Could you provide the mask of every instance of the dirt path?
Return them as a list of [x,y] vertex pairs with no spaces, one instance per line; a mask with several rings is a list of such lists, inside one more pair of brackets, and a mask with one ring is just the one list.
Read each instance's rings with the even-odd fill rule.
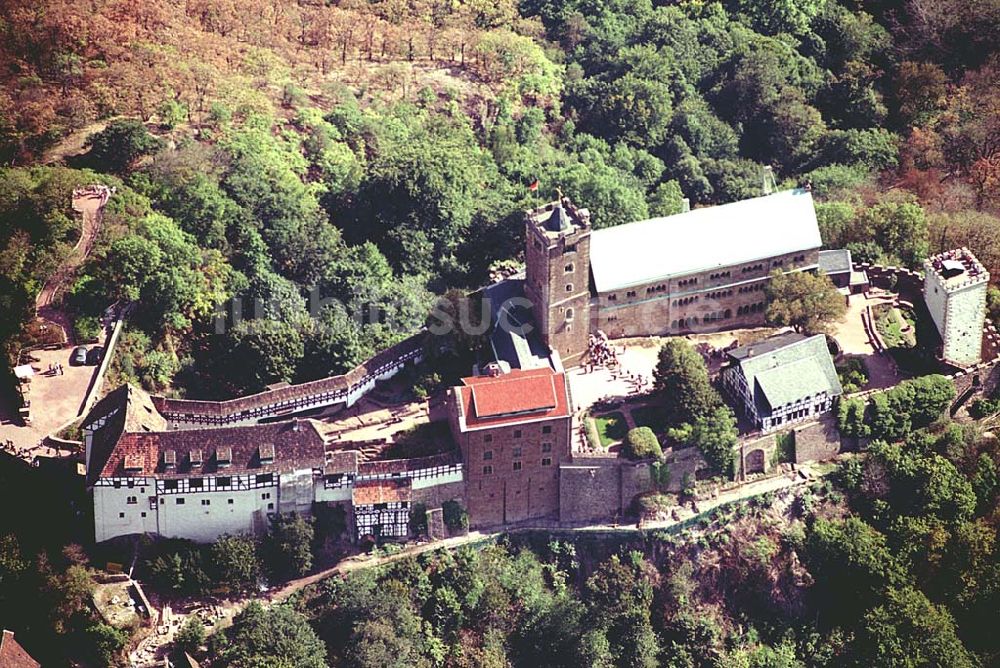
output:
[[121,117],[115,117],[91,123],[71,133],[45,152],[41,159],[41,164],[48,164],[63,162],[66,158],[81,155],[86,151],[86,141],[93,134],[103,131],[109,123]]
[[54,306],[61,292],[67,288],[74,277],[77,269],[85,261],[93,247],[101,227],[103,208],[107,202],[110,193],[87,192],[74,195],[72,203],[73,210],[81,214],[82,218],[81,236],[68,258],[48,280],[36,298],[36,312],[39,317],[49,321],[63,329],[67,342],[72,341],[72,322],[67,314]]

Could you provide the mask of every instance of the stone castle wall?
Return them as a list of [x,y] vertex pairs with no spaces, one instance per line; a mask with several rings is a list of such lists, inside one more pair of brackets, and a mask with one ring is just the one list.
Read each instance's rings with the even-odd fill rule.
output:
[[573,524],[620,519],[626,515],[634,497],[640,494],[652,491],[655,487],[649,462],[633,462],[612,457],[578,457],[560,468],[560,522]]
[[828,460],[849,449],[843,443],[836,425],[836,421],[832,414],[826,414],[817,421],[794,428],[795,448],[795,464]]

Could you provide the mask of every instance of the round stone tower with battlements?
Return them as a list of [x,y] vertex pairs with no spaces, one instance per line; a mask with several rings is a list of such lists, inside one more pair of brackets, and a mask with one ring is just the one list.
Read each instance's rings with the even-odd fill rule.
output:
[[566,197],[526,212],[526,265],[525,296],[531,301],[533,314],[545,344],[558,353],[566,367],[577,364],[587,349],[588,336],[590,332],[590,215],[587,210],[574,207]]
[[966,247],[933,255],[924,262],[924,296],[927,307],[943,340],[942,359],[946,362],[961,367],[968,367],[980,363],[982,354],[982,341],[986,315],[986,298],[989,274],[983,266]]

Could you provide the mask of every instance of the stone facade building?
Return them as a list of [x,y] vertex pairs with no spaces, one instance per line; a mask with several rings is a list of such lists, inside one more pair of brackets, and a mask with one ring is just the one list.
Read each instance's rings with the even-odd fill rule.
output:
[[588,210],[576,208],[565,199],[528,212],[525,290],[545,344],[556,350],[568,366],[578,361],[586,349],[587,335],[602,330],[612,338],[712,331],[763,324],[766,307],[764,291],[771,272],[816,271],[821,241],[811,193],[801,189],[593,231]]
[[739,412],[764,433],[810,419],[831,409],[835,399],[843,393],[824,335],[807,336],[796,333],[787,333],[771,337],[751,345],[736,348],[728,352],[728,365],[724,367],[720,375],[722,386]]
[[963,248],[938,254],[926,259],[924,265],[924,296],[927,307],[942,339],[941,359],[958,367],[968,367],[980,363],[982,356],[982,337],[986,316],[986,297],[990,274],[968,249]]
[[566,376],[548,369],[518,370],[463,379],[463,385],[453,388],[449,398],[452,433],[461,450],[466,472],[466,503],[473,526],[495,526],[546,517],[557,518],[559,513],[559,465],[570,459],[572,402]]

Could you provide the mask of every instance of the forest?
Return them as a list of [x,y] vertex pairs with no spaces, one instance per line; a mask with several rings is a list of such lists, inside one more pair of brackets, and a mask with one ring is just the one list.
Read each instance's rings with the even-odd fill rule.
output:
[[[996,277],[1000,271],[1000,0],[298,0],[94,0],[0,1],[0,305],[1,389],[20,348],[32,344],[35,296],[70,253],[81,232],[68,206],[73,188],[95,182],[115,187],[95,249],[62,300],[83,339],[111,303],[134,305],[107,382],[132,382],[170,397],[225,398],[342,372],[422,327],[434,301],[477,289],[521,262],[524,210],[562,194],[590,210],[597,228],[663,215],[762,194],[762,169],[771,167],[781,187],[811,186],[826,248],[851,248],[855,260],[917,267],[929,252],[968,245]],[[285,605],[247,608],[224,633],[187,628],[177,644],[214,667],[521,666],[679,667],[988,666],[999,663],[1000,557],[997,541],[1000,450],[987,420],[998,412],[996,397],[975,404],[983,423],[957,425],[935,415],[899,420],[916,396],[907,388],[865,412],[845,401],[841,426],[875,440],[867,457],[853,459],[803,494],[724,508],[677,532],[606,542],[524,535],[325,581]],[[86,498],[59,505],[31,480],[2,471],[0,494],[10,512],[0,524],[0,626],[14,628],[45,666],[122,666],[129,638],[93,613],[88,567]],[[221,583],[239,590],[309,570],[273,529],[261,546],[232,541],[141,565],[163,589],[189,595]],[[1000,325],[1000,290],[990,289],[990,317]]]
[[906,429],[898,445],[875,440],[865,458],[849,458],[831,477],[793,493],[770,494],[716,509],[671,532],[655,531],[638,534],[514,534],[496,543],[403,559],[390,566],[326,580],[284,606],[246,608],[229,628],[195,650],[216,665],[240,667],[290,660],[297,666],[368,668],[391,666],[517,667],[546,666],[621,668],[797,668],[827,666],[991,666],[1000,658],[1000,646],[991,630],[1000,619],[1000,562],[996,549],[998,441],[978,425],[961,425],[939,418],[926,428]]

